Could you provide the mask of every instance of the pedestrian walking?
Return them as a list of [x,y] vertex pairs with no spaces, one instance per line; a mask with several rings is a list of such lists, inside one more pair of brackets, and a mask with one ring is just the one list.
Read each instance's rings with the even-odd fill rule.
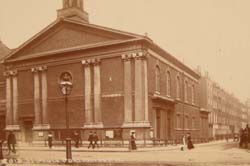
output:
[[10,132],[7,139],[8,149],[10,155],[11,152],[16,153],[15,144],[16,146],[16,138],[13,132],[11,130]]
[[246,138],[245,142],[246,140],[246,148],[248,148],[248,144],[250,143],[250,129],[247,123],[245,130]]
[[93,139],[94,144],[93,145],[93,150],[95,147],[99,148],[98,142],[99,140],[98,136],[96,132],[94,132]]
[[194,148],[192,141],[192,139],[190,133],[187,133],[187,148],[190,150]]
[[48,145],[50,149],[52,148],[53,144],[53,136],[51,132],[49,132],[48,137]]
[[137,148],[135,140],[136,140],[135,136],[135,132],[132,132],[130,138],[130,142],[131,150],[136,150]]
[[74,134],[75,146],[77,148],[79,148],[79,145],[80,137],[78,133],[79,132],[75,132]]
[[242,127],[239,132],[240,141],[239,142],[239,146],[241,149],[243,142],[244,144],[244,129]]
[[183,151],[185,146],[186,146],[186,135],[184,134],[182,138],[182,142],[181,151]]
[[93,134],[91,130],[89,133],[88,142],[89,140],[88,150],[91,146],[93,148],[94,147],[93,144]]
[[229,136],[228,131],[225,136],[226,142],[230,141],[229,140]]

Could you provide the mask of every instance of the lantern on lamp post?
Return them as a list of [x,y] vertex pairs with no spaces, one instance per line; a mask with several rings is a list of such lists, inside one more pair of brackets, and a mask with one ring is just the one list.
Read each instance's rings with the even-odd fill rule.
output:
[[66,130],[66,163],[69,163],[70,160],[72,160],[71,141],[70,130],[69,124],[69,120],[68,103],[68,97],[70,94],[73,87],[72,78],[72,76],[70,72],[63,72],[60,77],[60,81],[59,83],[61,91],[64,97],[65,103],[65,112]]

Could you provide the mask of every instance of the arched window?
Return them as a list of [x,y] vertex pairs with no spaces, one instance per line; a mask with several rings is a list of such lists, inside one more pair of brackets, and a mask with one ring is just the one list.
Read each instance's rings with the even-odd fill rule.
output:
[[195,117],[193,117],[192,120],[192,127],[191,125],[192,129],[194,129],[196,128],[195,120]]
[[155,74],[156,78],[156,87],[155,88],[156,92],[160,92],[160,70],[159,66],[156,66]]
[[187,115],[186,114],[184,121],[184,129],[188,129],[189,127],[189,119]]
[[196,103],[195,102],[195,89],[194,85],[192,85],[191,90],[191,96],[192,104]]
[[177,129],[181,128],[181,118],[179,114],[177,114],[176,119],[176,128],[179,128]]
[[167,96],[171,96],[171,76],[169,71],[167,71],[166,78],[166,92]]
[[176,98],[179,99],[180,99],[180,78],[181,77],[177,76],[176,81]]
[[185,81],[184,86],[184,101],[186,101],[187,103],[188,99],[188,83],[189,82]]

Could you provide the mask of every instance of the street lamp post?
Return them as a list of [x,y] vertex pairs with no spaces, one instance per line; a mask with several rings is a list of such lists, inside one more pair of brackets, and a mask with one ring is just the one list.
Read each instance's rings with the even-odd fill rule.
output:
[[69,124],[69,120],[68,103],[68,97],[70,94],[73,86],[72,81],[72,77],[70,73],[68,72],[64,72],[61,74],[60,81],[60,85],[61,91],[64,96],[65,102],[65,112],[66,130],[66,163],[69,163],[72,158],[71,144],[71,140]]

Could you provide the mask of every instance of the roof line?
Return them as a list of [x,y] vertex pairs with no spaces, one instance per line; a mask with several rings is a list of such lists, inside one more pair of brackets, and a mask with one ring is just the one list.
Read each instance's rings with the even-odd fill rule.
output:
[[135,38],[137,39],[122,40],[118,40],[106,42],[105,43],[103,42],[95,44],[86,45],[84,46],[80,46],[69,48],[54,51],[50,51],[41,53],[32,54],[28,55],[23,58],[16,59],[4,61],[4,63],[9,63],[19,61],[31,59],[41,57],[43,57],[55,54],[61,54],[66,52],[70,52],[84,50],[100,47],[111,46],[111,45],[122,44],[132,42],[143,40],[143,38]]
[[[154,49],[157,49],[164,53],[166,55],[173,59],[175,62],[174,62],[175,64],[178,63],[185,69],[189,70],[189,72],[191,72],[197,76],[198,77],[199,77],[201,76],[197,73],[187,65],[183,63],[178,59],[174,56],[166,51],[166,50],[162,48],[158,45],[156,43],[149,41],[151,40],[145,40],[149,42],[149,44],[150,44],[156,48]],[[164,58],[168,59],[165,57],[164,57]]]
[[115,29],[111,28],[98,25],[89,23],[78,22],[78,21],[68,19],[64,19],[64,21],[78,24],[86,26],[93,28],[97,28],[101,30],[109,31],[119,33],[123,35],[127,35],[128,37],[128,35],[132,37],[139,37],[143,38],[147,37],[142,35],[129,32]]
[[39,36],[48,30],[59,22],[61,21],[58,19],[56,20],[44,28],[39,32],[34,35],[29,39],[22,44],[16,49],[12,51],[9,55],[4,58],[4,61],[10,57],[23,48],[38,37]]

